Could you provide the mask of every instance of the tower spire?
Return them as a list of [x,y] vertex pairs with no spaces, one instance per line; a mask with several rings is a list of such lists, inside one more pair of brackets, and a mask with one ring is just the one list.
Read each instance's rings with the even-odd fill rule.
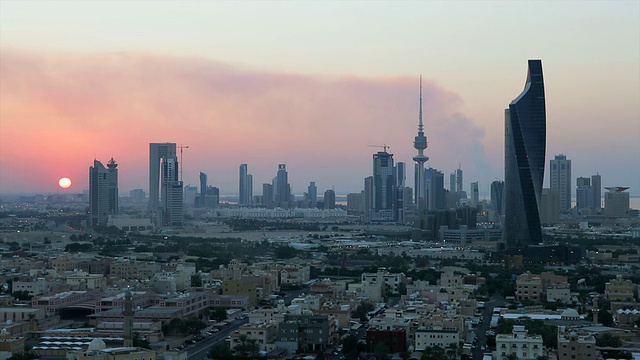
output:
[[423,133],[423,120],[422,95],[422,75],[420,75],[419,86],[419,122],[418,131],[419,133]]

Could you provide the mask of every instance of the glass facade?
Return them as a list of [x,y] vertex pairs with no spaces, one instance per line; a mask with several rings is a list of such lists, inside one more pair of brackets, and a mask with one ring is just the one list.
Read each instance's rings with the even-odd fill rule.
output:
[[530,244],[537,244],[542,242],[542,234],[540,224],[539,207],[544,176],[546,137],[546,118],[544,86],[541,60],[528,60],[528,73],[524,91],[511,103],[505,113],[505,218],[503,239],[508,249],[521,249],[526,247]]

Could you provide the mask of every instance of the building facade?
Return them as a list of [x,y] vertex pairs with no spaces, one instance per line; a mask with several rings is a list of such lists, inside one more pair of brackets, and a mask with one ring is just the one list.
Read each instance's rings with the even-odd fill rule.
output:
[[162,158],[176,158],[176,143],[150,143],[150,148],[149,155],[150,153],[149,168],[149,209],[151,212],[155,212],[159,211],[160,187],[161,180],[160,175],[160,164]]
[[571,186],[572,181],[571,172],[571,160],[568,160],[564,154],[559,154],[552,160],[550,160],[550,189],[558,189],[560,201],[560,212],[568,212],[571,208],[571,193],[572,195]]
[[89,196],[90,218],[91,226],[106,226],[108,221],[109,215],[117,214],[118,210],[118,175],[117,164],[112,157],[108,165],[108,170],[99,160],[94,160],[94,165],[89,168]]
[[527,77],[524,91],[511,103],[505,113],[505,216],[503,238],[507,249],[523,249],[530,243],[542,243],[542,233],[540,225],[539,205],[541,196],[544,176],[546,137],[546,116],[544,86],[541,60],[529,60]]

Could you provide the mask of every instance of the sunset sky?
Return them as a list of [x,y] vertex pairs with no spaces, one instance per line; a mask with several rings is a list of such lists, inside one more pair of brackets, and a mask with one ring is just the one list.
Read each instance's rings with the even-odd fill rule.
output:
[[[238,165],[247,163],[254,179],[254,194],[261,194],[262,183],[272,181],[279,163],[286,163],[294,193],[301,194],[311,180],[317,182],[319,194],[334,186],[338,195],[362,190],[364,177],[371,175],[373,145],[388,144],[396,160],[411,163],[418,118],[418,77],[423,74],[425,132],[429,141],[427,164],[444,172],[448,188],[448,174],[461,165],[467,192],[471,181],[479,181],[481,193],[488,194],[490,181],[504,178],[504,109],[523,89],[528,58],[542,58],[545,79],[547,114],[547,160],[561,153],[573,161],[572,177],[601,173],[603,186],[631,186],[632,196],[640,196],[640,1],[548,1],[522,2],[452,1],[249,2],[179,1],[0,1],[0,193],[80,192],[88,187],[88,169],[96,158],[105,164],[112,156],[119,164],[121,194],[148,186],[148,150],[150,142],[173,142],[190,146],[184,152],[184,184],[196,185],[198,172],[208,173],[210,183],[226,194],[238,193]],[[69,190],[59,189],[57,180],[66,175],[74,181]],[[413,186],[413,168],[410,164],[406,182]]]

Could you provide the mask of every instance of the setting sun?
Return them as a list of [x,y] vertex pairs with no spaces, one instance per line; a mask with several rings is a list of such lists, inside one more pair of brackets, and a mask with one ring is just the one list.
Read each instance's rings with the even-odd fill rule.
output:
[[66,189],[70,187],[72,183],[71,184],[71,180],[67,177],[64,177],[60,179],[58,183],[61,188]]

